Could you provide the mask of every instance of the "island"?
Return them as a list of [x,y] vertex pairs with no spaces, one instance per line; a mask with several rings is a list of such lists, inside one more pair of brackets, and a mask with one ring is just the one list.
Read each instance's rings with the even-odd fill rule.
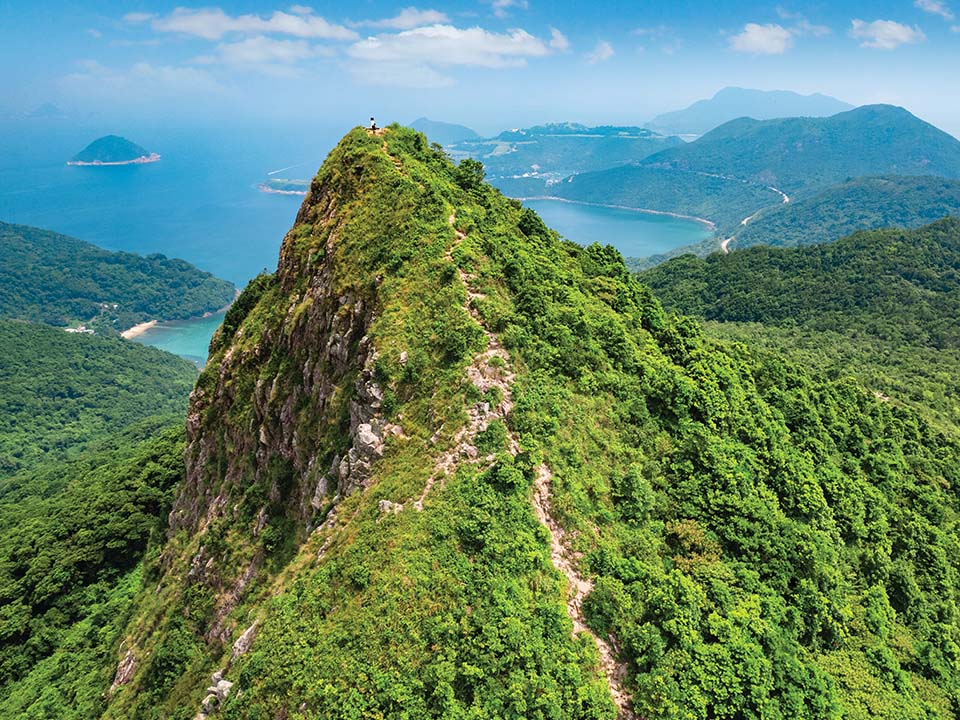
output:
[[144,148],[122,137],[114,135],[107,135],[94,141],[68,161],[67,165],[82,166],[113,166],[150,163],[158,161],[161,157],[158,153],[150,152]]
[[268,180],[258,185],[258,189],[263,192],[275,194],[306,196],[311,180],[287,179],[278,179]]

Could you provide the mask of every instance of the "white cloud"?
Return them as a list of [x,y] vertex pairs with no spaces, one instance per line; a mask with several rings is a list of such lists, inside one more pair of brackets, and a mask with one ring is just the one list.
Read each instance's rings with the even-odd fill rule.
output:
[[923,11],[932,14],[938,15],[948,21],[954,20],[955,16],[946,3],[939,0],[915,0],[914,6]]
[[86,30],[87,34],[94,38],[101,39],[103,35],[100,30],[94,28],[90,28]]
[[556,28],[550,27],[551,34],[551,38],[549,42],[549,46],[550,48],[559,52],[566,52],[570,47],[570,43],[564,34]]
[[893,49],[903,44],[911,44],[924,41],[927,37],[918,26],[911,27],[894,21],[884,20],[877,20],[869,23],[855,18],[851,24],[850,36],[861,41],[860,46],[888,50]]
[[730,37],[730,47],[736,51],[757,54],[777,55],[785,53],[793,44],[793,37],[791,32],[778,24],[770,24],[762,25],[754,23],[747,23],[741,33]]
[[389,63],[393,62],[442,66],[456,65],[495,68],[518,66],[525,64],[526,58],[547,56],[551,51],[543,41],[520,29],[509,30],[505,33],[493,33],[479,27],[460,29],[450,25],[435,25],[400,32],[396,34],[383,34],[355,43],[348,48],[347,54],[358,60],[376,63]]
[[828,26],[814,24],[809,21],[805,16],[799,13],[790,12],[781,6],[776,7],[777,14],[782,20],[792,21],[791,25],[788,29],[793,36],[807,36],[822,37],[831,34],[832,30]]
[[[219,40],[225,35],[233,33],[268,33],[283,34],[304,38],[319,38],[335,40],[351,40],[357,37],[355,32],[345,27],[331,23],[316,15],[302,13],[306,8],[302,6],[294,6],[301,14],[294,14],[277,11],[267,18],[252,14],[233,16],[229,15],[219,8],[200,9],[176,8],[169,16],[152,18],[152,26],[156,31],[181,33],[209,40]],[[143,22],[138,19],[129,22]]]
[[415,7],[408,7],[403,9],[395,16],[384,20],[363,22],[362,25],[378,28],[388,29],[407,30],[422,26],[449,23],[449,18],[445,13],[435,10],[420,10]]
[[242,65],[246,64],[253,65],[269,63],[291,64],[314,57],[322,53],[302,40],[279,40],[261,36],[255,36],[232,43],[222,43],[217,46],[219,57],[223,62]]
[[960,33],[960,25],[955,25],[951,27],[951,31],[955,33]]
[[310,6],[298,5],[293,5],[289,8],[289,12],[298,15],[310,15],[314,13],[314,9]]
[[613,57],[615,53],[614,49],[610,43],[606,41],[600,41],[593,50],[586,54],[587,61],[592,64],[594,64],[606,61]]
[[127,13],[123,18],[124,22],[135,24],[146,22],[157,16],[151,13],[137,12]]
[[519,9],[528,9],[528,4],[527,0],[492,0],[492,7],[495,15],[501,18],[505,17],[509,14],[508,11],[511,7],[515,7]]

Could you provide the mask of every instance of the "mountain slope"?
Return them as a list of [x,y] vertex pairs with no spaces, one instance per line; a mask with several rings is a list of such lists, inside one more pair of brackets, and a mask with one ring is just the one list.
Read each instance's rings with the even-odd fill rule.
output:
[[741,248],[757,244],[788,246],[829,242],[858,231],[891,227],[916,228],[949,215],[960,216],[960,181],[928,176],[905,177],[899,176],[857,178],[825,190],[813,196],[765,211],[736,232],[730,248]]
[[820,94],[804,95],[789,91],[768,91],[731,87],[719,91],[711,98],[698,101],[684,109],[658,115],[647,126],[672,134],[691,134],[700,135],[728,121],[744,117],[760,120],[789,117],[819,117],[831,115],[853,109],[851,105],[831,97]]
[[456,124],[433,120],[422,117],[412,122],[411,127],[427,136],[428,140],[443,145],[449,145],[464,141],[477,139],[481,136],[475,131],[465,126]]
[[723,175],[777,187],[790,195],[807,193],[857,176],[872,175],[936,175],[949,178],[960,178],[960,141],[898,107],[872,104],[826,118],[792,118],[761,121],[744,117],[724,124],[692,143],[661,152],[646,159],[644,165]]
[[195,317],[221,308],[233,299],[235,290],[231,282],[222,280],[183,261],[156,254],[145,257],[129,253],[108,251],[81,240],[37,228],[0,222],[0,315],[58,325],[86,323],[98,331],[109,334],[126,329],[141,321],[152,319],[174,320]]
[[104,718],[216,717],[319,717],[716,718],[951,717],[957,700],[957,671],[949,659],[956,630],[956,484],[960,446],[907,411],[890,407],[853,383],[820,381],[782,359],[712,342],[689,319],[668,317],[610,247],[583,248],[559,240],[534,214],[490,189],[474,161],[453,166],[417,133],[394,126],[376,135],[356,128],[325,161],[282,248],[277,273],[252,282],[227,316],[190,403],[186,477],[173,506],[169,539],[137,601],[117,654],[118,669]]
[[960,321],[960,283],[956,270],[960,263],[960,219],[946,219],[915,230],[884,230],[858,233],[830,244],[792,248],[752,247],[726,255],[716,254],[704,259],[686,256],[640,274],[668,307],[717,322],[713,329],[721,335],[790,352],[805,362],[835,375],[854,375],[881,395],[932,413],[935,418],[960,429]]
[[197,377],[196,367],[189,362],[173,355],[128,341],[67,333],[55,328],[0,318],[0,347],[4,348],[0,362],[0,494],[11,474],[72,455],[92,441],[103,438],[149,416],[182,412],[191,388]]
[[734,226],[761,207],[782,203],[782,196],[765,186],[705,174],[689,173],[631,164],[626,166],[576,175],[563,182],[550,185],[547,191],[550,195],[576,201],[627,207],[673,213],[704,219],[722,227]]
[[154,157],[146,149],[122,137],[113,135],[108,135],[97,139],[71,158],[68,164],[119,164],[130,163],[140,160],[144,160]]

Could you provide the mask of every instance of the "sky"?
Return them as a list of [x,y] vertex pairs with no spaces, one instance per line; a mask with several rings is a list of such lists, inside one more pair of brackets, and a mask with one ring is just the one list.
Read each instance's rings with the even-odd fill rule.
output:
[[264,1],[191,4],[84,0],[0,0],[0,115],[17,116],[49,102],[72,115],[155,120],[175,124],[233,122],[356,125],[370,117],[407,123],[420,116],[466,124],[483,133],[551,121],[640,124],[661,112],[678,109],[728,86],[826,93],[856,105],[881,102],[897,104],[957,136],[960,129],[960,0],[930,0],[740,3],[693,0],[594,3],[563,0],[473,0],[416,4],[355,0],[351,3],[317,2],[291,5]]

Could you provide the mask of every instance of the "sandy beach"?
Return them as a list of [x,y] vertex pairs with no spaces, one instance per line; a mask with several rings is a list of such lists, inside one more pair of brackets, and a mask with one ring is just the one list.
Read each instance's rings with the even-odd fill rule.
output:
[[156,320],[151,320],[146,322],[140,323],[122,332],[121,336],[126,339],[132,339],[142,334],[157,325],[158,321]]

